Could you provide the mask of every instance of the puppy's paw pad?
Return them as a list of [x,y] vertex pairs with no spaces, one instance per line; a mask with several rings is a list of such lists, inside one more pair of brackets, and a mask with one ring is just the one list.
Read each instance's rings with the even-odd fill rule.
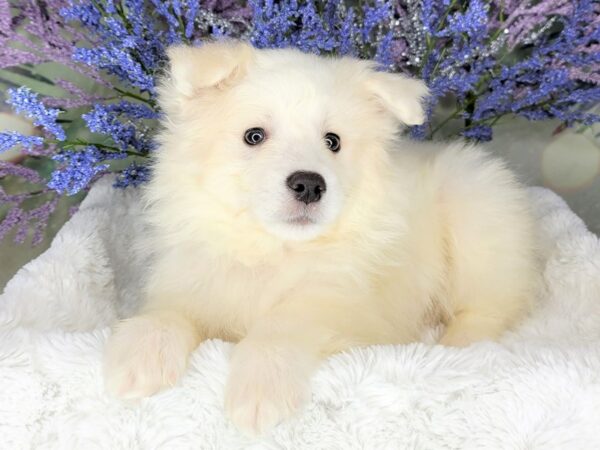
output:
[[166,387],[176,384],[186,367],[188,354],[187,346],[182,342],[177,330],[159,326],[158,322],[151,319],[140,317],[124,322],[121,326],[109,339],[106,346],[104,362],[105,384],[109,393],[118,398],[131,399],[146,397],[155,393]]

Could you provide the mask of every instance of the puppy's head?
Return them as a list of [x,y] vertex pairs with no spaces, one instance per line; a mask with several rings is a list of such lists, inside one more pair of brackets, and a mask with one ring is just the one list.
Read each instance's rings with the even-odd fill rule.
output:
[[161,89],[161,103],[166,114],[163,148],[157,166],[158,175],[168,173],[162,166],[178,169],[170,172],[171,183],[181,189],[172,191],[172,196],[185,195],[190,199],[197,198],[197,204],[188,207],[206,208],[209,217],[225,226],[239,225],[239,233],[246,233],[252,227],[280,240],[311,240],[325,235],[344,219],[344,215],[369,201],[369,195],[377,195],[374,186],[387,164],[387,149],[402,125],[421,124],[425,118],[421,102],[427,91],[423,82],[377,71],[371,63],[350,58],[328,59],[291,50],[257,50],[238,42],[205,43],[202,47],[176,47],[169,50],[170,78]]

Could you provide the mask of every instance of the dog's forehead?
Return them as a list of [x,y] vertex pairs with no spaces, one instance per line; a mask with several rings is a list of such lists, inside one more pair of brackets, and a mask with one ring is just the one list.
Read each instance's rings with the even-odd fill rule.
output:
[[248,72],[246,82],[240,86],[240,92],[244,98],[259,100],[265,104],[279,105],[288,107],[296,105],[311,109],[321,109],[333,104],[341,105],[350,97],[356,102],[360,100],[357,94],[357,83],[352,77],[344,76],[335,63],[324,58],[317,58],[312,55],[281,55],[275,54],[270,58],[262,61]]
[[251,74],[252,84],[258,88],[263,89],[267,88],[279,94],[287,94],[331,91],[331,87],[335,85],[334,80],[334,74],[330,71],[319,68],[319,70],[312,70],[304,66],[296,64],[283,67],[270,67],[260,68]]

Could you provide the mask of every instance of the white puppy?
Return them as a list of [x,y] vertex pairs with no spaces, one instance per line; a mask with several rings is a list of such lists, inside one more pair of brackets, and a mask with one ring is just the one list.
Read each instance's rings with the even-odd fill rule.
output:
[[188,356],[204,338],[220,338],[236,342],[225,394],[225,409],[237,427],[259,433],[290,415],[309,397],[309,377],[323,357],[356,346],[415,342],[427,325],[437,321],[447,326],[441,344],[462,346],[480,340],[496,338],[528,310],[536,277],[533,224],[525,192],[505,165],[472,146],[415,143],[399,138],[400,127],[424,122],[421,101],[428,91],[422,82],[375,70],[372,63],[350,58],[324,58],[291,50],[255,50],[243,43],[220,42],[196,48],[180,47],[170,49],[170,76],[161,87],[160,98],[165,117],[152,180],[146,192],[149,219],[154,228],[151,243],[157,258],[149,277],[145,304],[138,315],[119,324],[107,345],[105,366],[107,387],[115,394],[127,398],[147,396],[176,383],[186,368]]

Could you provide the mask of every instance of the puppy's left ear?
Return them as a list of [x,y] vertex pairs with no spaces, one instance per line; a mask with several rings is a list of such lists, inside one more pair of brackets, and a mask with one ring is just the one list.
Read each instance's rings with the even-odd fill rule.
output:
[[208,42],[199,47],[185,46],[178,46],[172,47],[167,50],[170,66],[170,75],[173,86],[177,91],[187,97],[192,97],[203,89],[214,87],[221,87],[243,76],[254,54],[253,48],[248,44],[238,41]]
[[423,81],[416,79],[412,79],[399,74],[395,74],[384,72],[377,72],[373,71],[367,81],[367,87],[378,99],[384,108],[391,112],[398,120],[407,125],[420,125],[424,123],[426,118],[423,103],[424,98],[428,96],[429,92],[427,87]]

